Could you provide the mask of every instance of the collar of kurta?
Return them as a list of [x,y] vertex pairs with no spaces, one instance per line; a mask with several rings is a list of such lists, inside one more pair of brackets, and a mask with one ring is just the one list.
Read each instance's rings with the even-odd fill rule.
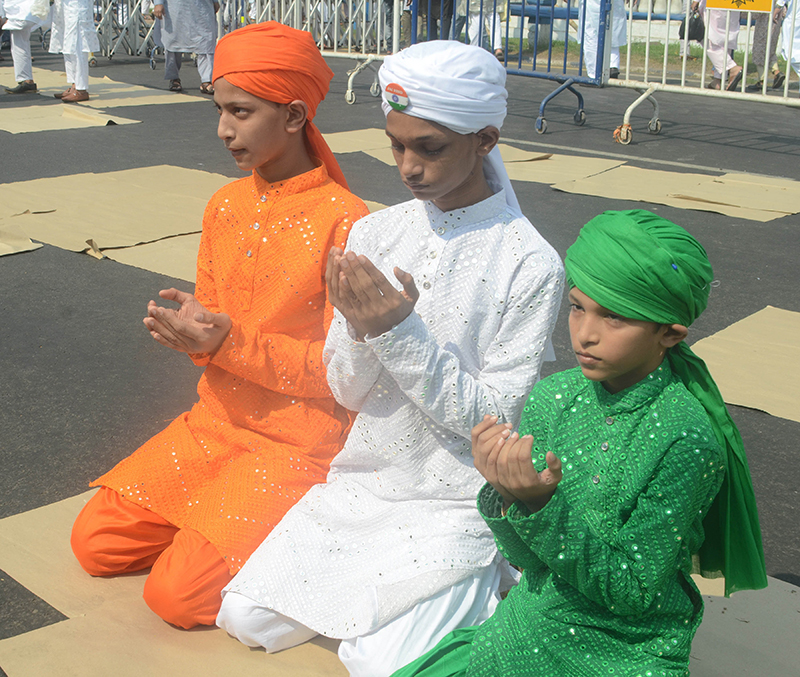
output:
[[656,398],[672,380],[672,372],[668,360],[664,360],[660,366],[646,377],[637,383],[617,393],[610,393],[600,382],[592,381],[592,386],[598,403],[606,415],[615,415],[634,411],[646,405]]
[[268,199],[274,199],[304,192],[322,185],[328,181],[329,177],[325,165],[321,164],[312,170],[280,182],[270,183],[260,176],[257,171],[253,169],[253,177],[255,185],[255,189],[259,196],[263,196]]

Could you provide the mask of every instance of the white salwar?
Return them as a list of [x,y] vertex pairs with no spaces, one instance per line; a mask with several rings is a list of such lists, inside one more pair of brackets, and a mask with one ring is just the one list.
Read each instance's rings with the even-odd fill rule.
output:
[[[707,55],[712,67],[713,78],[722,79],[723,74],[738,65],[730,55],[730,50],[735,50],[738,43],[740,12],[735,10],[731,11],[706,8],[706,0],[701,0],[699,9],[708,28]],[[726,39],[726,23],[728,23],[727,40]]]
[[67,82],[73,84],[76,90],[88,91],[88,62],[90,53],[99,51],[100,47],[94,24],[91,0],[55,0],[53,8],[51,37],[49,51],[53,53],[62,53],[64,57]]
[[[333,461],[326,483],[314,487],[290,510],[225,590],[218,623],[236,636],[236,613],[229,612],[228,593],[234,592],[325,636],[347,639],[369,635],[422,602],[473,576],[494,578],[499,565],[492,534],[476,509],[476,496],[484,480],[471,463],[470,430],[488,413],[517,425],[526,396],[538,377],[559,307],[563,276],[559,256],[519,212],[509,207],[503,190],[481,203],[445,214],[431,203],[414,200],[367,216],[353,226],[347,248],[367,256],[392,281],[395,266],[412,273],[421,295],[412,314],[388,333],[361,343],[352,339],[345,319],[336,311],[324,349],[329,383],[338,402],[359,413],[344,448]],[[400,666],[420,655],[438,641],[425,626],[416,626],[414,647],[419,653],[400,656]],[[454,618],[454,627],[471,624],[471,618]],[[498,590],[486,591],[486,604]]]
[[16,83],[33,80],[30,35],[37,27],[49,24],[50,16],[48,3],[34,0],[5,0],[0,6],[0,15],[7,19],[1,30],[9,32],[11,53]]
[[[591,78],[600,77],[596,73],[599,40],[598,36],[601,28],[600,17],[600,0],[586,0],[585,4],[581,2],[579,8],[579,20],[578,39],[583,41],[583,58],[587,76]],[[620,68],[620,46],[627,44],[627,15],[624,0],[612,0],[611,23],[611,41],[609,63],[609,68]]]

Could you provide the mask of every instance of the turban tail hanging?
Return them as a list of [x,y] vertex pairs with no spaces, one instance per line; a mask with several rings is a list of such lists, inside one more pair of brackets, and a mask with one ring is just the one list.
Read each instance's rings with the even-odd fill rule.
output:
[[[490,125],[501,129],[507,110],[506,71],[491,53],[479,47],[452,41],[430,41],[414,45],[386,58],[379,71],[379,77],[382,93],[382,106],[386,116],[392,109],[387,99],[387,85],[399,84],[408,95],[408,104],[402,113],[437,123],[459,134],[475,133]],[[505,188],[508,205],[520,212],[519,204],[502,161],[499,150],[496,146],[484,160],[484,170],[488,181],[494,189]]]
[[229,83],[257,97],[279,104],[286,104],[299,99],[307,104],[309,111],[305,129],[306,138],[311,154],[323,162],[331,178],[342,186],[348,188],[345,178],[332,152],[318,129],[312,122],[317,108],[327,93],[333,73],[324,61],[310,33],[298,30],[270,21],[240,28],[224,36],[217,44],[214,61],[213,81],[223,76]]
[[[651,322],[689,326],[705,309],[713,276],[711,265],[702,246],[684,229],[648,211],[632,210],[621,212],[605,212],[584,226],[577,240],[567,251],[565,265],[569,283],[601,305],[625,317]],[[669,350],[670,366],[705,409],[724,454],[726,473],[721,489],[704,520],[705,541],[698,554],[700,572],[708,577],[724,574],[726,596],[738,590],[764,588],[767,583],[757,508],[742,440],[705,363],[682,342]]]

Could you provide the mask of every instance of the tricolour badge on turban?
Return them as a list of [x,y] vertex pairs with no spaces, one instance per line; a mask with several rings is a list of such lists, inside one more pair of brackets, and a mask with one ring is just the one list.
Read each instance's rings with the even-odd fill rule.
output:
[[396,83],[390,83],[385,87],[386,102],[395,110],[402,111],[408,107],[409,103],[408,95],[403,87]]

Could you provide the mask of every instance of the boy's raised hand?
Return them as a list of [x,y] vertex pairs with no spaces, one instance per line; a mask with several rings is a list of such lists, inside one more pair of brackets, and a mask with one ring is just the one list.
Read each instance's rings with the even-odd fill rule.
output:
[[[419,297],[419,293],[411,275],[398,268],[394,268],[395,275],[403,286],[403,292],[398,291],[374,265],[367,257],[349,252],[338,259],[339,270],[338,291],[340,299],[345,298],[353,318],[352,324],[359,332],[358,327],[364,332],[363,336],[378,336],[390,330],[408,317]],[[349,321],[350,317],[342,311]]]
[[511,433],[511,424],[497,424],[497,417],[485,416],[482,422],[472,429],[472,447],[475,466],[486,479],[502,496],[507,506],[518,500],[523,502],[533,512],[539,511],[549,501],[562,477],[561,462],[555,454],[548,452],[546,458],[547,468],[541,472],[537,472],[533,464],[531,452],[533,441],[532,436],[520,437],[517,432]]
[[231,328],[231,319],[226,313],[210,313],[193,295],[172,288],[158,292],[160,297],[181,304],[178,310],[158,306],[152,299],[148,304],[148,316],[142,320],[155,340],[163,345],[182,352],[191,353],[213,353],[221,346]]
[[499,452],[497,460],[497,470],[498,480],[505,490],[526,505],[531,512],[536,512],[545,506],[555,491],[557,485],[563,477],[561,461],[553,452],[548,451],[546,455],[547,468],[540,472],[536,471],[532,459],[533,436],[528,435],[521,437],[516,432],[511,434]]
[[336,309],[340,311],[345,318],[355,331],[358,339],[362,342],[367,332],[360,324],[356,316],[348,295],[343,293],[340,284],[340,278],[341,272],[340,261],[344,253],[339,247],[332,247],[329,252],[327,265],[325,273],[329,301]]
[[472,452],[475,467],[483,476],[501,495],[508,506],[517,499],[501,485],[497,471],[497,461],[500,451],[506,440],[511,435],[511,425],[507,423],[499,423],[497,416],[486,415],[480,423],[473,427],[471,432]]

